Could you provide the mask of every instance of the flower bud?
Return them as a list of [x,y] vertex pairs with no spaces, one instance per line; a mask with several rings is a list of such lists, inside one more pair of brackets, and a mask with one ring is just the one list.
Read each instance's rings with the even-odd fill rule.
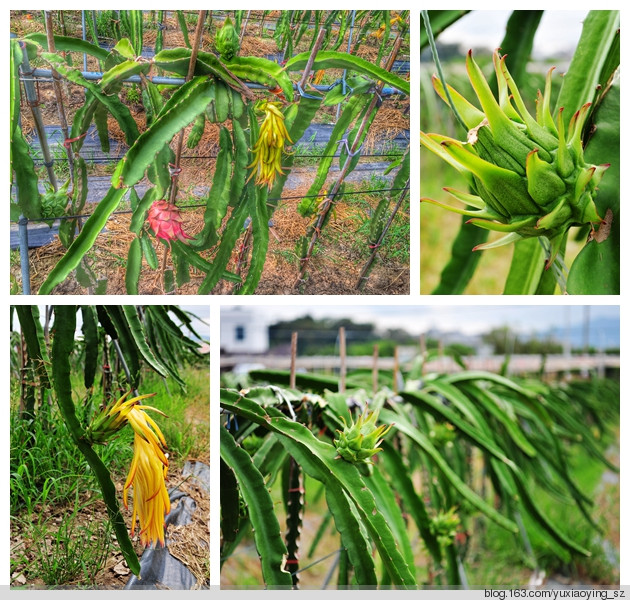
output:
[[337,450],[338,457],[353,463],[359,463],[372,464],[371,459],[373,455],[382,450],[379,446],[384,436],[393,425],[384,425],[377,426],[378,410],[370,413],[367,409],[360,416],[355,424],[351,416],[349,426],[343,418],[344,430],[336,430],[339,437],[332,441]]
[[239,49],[239,36],[234,27],[230,18],[231,17],[226,17],[225,21],[222,27],[217,31],[215,39],[215,49],[219,52],[221,59],[228,61],[230,60],[235,56]]
[[550,106],[552,68],[547,74],[544,93],[538,92],[535,117],[529,113],[502,57],[495,51],[493,61],[498,84],[498,94],[496,98],[470,51],[466,60],[467,73],[480,105],[481,111],[450,86],[446,90],[437,77],[433,78],[434,89],[447,102],[447,91],[457,111],[469,130],[466,143],[440,135],[421,133],[421,143],[465,175],[473,193],[444,189],[467,207],[461,208],[442,204],[427,198],[421,199],[472,218],[467,222],[483,228],[507,233],[495,242],[477,246],[474,250],[498,247],[528,237],[544,236],[551,242],[551,252],[546,264],[547,269],[555,258],[565,234],[570,227],[601,222],[594,201],[598,184],[609,165],[591,165],[585,163],[582,142],[582,132],[591,104],[586,104],[572,116],[566,133],[561,108],[556,119],[551,115]]

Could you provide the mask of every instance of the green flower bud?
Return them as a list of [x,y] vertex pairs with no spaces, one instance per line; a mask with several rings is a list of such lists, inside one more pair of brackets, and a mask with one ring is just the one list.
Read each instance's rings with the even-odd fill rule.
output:
[[232,59],[235,56],[239,49],[239,37],[234,27],[230,18],[226,17],[225,21],[221,29],[217,31],[215,38],[215,49],[219,52],[221,59],[228,61]]
[[352,463],[359,463],[372,464],[372,456],[382,450],[379,446],[384,436],[393,425],[384,425],[377,426],[378,411],[370,412],[366,409],[359,417],[355,424],[351,416],[349,426],[343,418],[344,430],[336,430],[339,437],[332,441],[337,450],[338,457]]
[[456,507],[452,507],[447,511],[440,510],[430,519],[429,526],[431,532],[437,539],[441,547],[444,548],[451,545],[455,539],[458,527],[460,526],[460,519],[456,512]]
[[585,162],[582,144],[582,132],[591,104],[586,104],[572,116],[566,133],[561,108],[555,121],[550,108],[552,67],[547,74],[544,93],[538,92],[535,118],[529,113],[505,64],[505,58],[494,52],[493,61],[498,84],[498,98],[494,96],[481,70],[469,52],[466,61],[467,73],[480,105],[481,111],[450,86],[446,90],[438,78],[433,78],[434,89],[441,98],[447,102],[447,91],[457,111],[469,130],[466,143],[440,135],[421,133],[421,144],[439,156],[466,176],[474,194],[444,189],[467,207],[463,208],[446,205],[427,198],[421,199],[472,218],[467,222],[483,228],[507,233],[504,237],[494,242],[478,246],[473,250],[493,248],[529,237],[544,236],[551,242],[551,252],[546,264],[547,269],[555,258],[565,234],[570,227],[601,222],[594,201],[598,184],[609,165],[590,165]]

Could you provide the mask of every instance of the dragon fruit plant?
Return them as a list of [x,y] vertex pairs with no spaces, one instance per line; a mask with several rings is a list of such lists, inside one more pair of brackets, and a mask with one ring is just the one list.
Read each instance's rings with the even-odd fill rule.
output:
[[[516,27],[525,17],[521,11],[513,11],[502,45],[508,52],[495,51],[492,57],[496,85],[485,76],[470,50],[465,58],[466,72],[476,98],[466,98],[440,74],[432,77],[434,91],[450,108],[466,133],[457,139],[438,133],[421,133],[421,145],[457,170],[463,177],[469,189],[442,188],[456,204],[424,196],[421,200],[467,217],[454,243],[451,259],[442,272],[440,284],[433,293],[463,293],[479,261],[469,252],[514,244],[514,252],[504,290],[505,294],[554,293],[558,288],[565,293],[619,293],[619,127],[619,87],[618,82],[619,48],[618,11],[592,11],[584,21],[582,35],[568,71],[564,74],[557,100],[552,103],[552,83],[555,66],[548,70],[542,90],[537,91],[534,110],[526,106],[527,95],[521,93],[516,81],[524,76],[532,45],[513,43],[517,33],[532,42],[541,16],[527,20],[527,33]],[[575,258],[564,258],[570,230],[579,231],[587,240]],[[471,226],[504,234],[487,242],[487,233],[471,233]]]
[[[538,91],[536,118],[528,112],[518,89],[498,51],[494,53],[493,60],[499,91],[498,100],[492,93],[488,82],[469,51],[466,61],[468,75],[483,110],[478,109],[449,86],[450,96],[468,128],[468,140],[463,142],[436,134],[420,134],[423,145],[466,174],[477,195],[445,188],[447,192],[464,204],[475,208],[458,208],[425,199],[450,210],[471,217],[468,222],[479,227],[506,233],[499,240],[478,246],[474,250],[501,246],[528,237],[545,236],[550,240],[552,249],[546,263],[548,269],[558,253],[563,236],[571,226],[601,223],[594,200],[599,182],[610,164],[592,165],[585,162],[582,144],[582,135],[590,103],[585,103],[571,118],[566,132],[561,107],[555,120],[550,111],[551,82],[553,69],[548,70],[544,94]],[[435,75],[433,81],[436,92],[446,101],[445,89]]]

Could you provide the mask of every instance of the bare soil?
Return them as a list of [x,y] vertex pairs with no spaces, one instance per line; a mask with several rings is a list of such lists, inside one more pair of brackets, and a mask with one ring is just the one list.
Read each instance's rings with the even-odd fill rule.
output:
[[[166,483],[168,490],[176,487],[191,497],[197,505],[190,524],[176,527],[168,526],[166,532],[168,549],[172,555],[186,565],[196,578],[198,587],[209,585],[209,498],[206,492],[191,480],[182,476],[181,471],[170,472]],[[25,523],[21,520],[13,518],[11,522],[11,559],[26,565],[36,563],[38,559],[37,543],[50,547],[70,507],[57,505],[48,505],[34,515],[32,523]],[[116,549],[107,556],[104,567],[98,571],[96,576],[90,586],[99,589],[123,588],[132,574],[127,566],[122,554],[117,550],[118,547],[112,532],[112,547]],[[99,521],[104,523],[107,519],[107,511],[103,501],[95,498],[91,504],[89,495],[84,495],[80,504],[89,504],[88,508],[82,509],[75,522],[78,532],[83,524],[87,526]],[[27,569],[11,572],[12,585],[31,587],[43,587],[46,583],[41,579],[30,575]],[[39,540],[33,533],[36,523],[46,522],[46,537]],[[131,525],[132,497],[128,511],[122,512],[130,529]],[[84,580],[64,582],[63,586],[87,585]],[[142,555],[144,548],[136,538],[135,545],[138,556]],[[122,497],[123,481],[118,481],[116,485],[119,498]],[[171,508],[174,509],[179,501],[176,501]]]
[[[296,243],[305,232],[310,220],[300,216],[297,211],[298,198],[284,200],[273,214],[267,258],[256,294],[356,294],[360,271],[370,255],[367,239],[361,240],[354,234],[361,220],[367,218],[363,206],[339,204],[317,243],[316,251],[308,262],[307,277],[303,284],[297,285],[300,265],[295,250]],[[111,217],[104,232],[99,235],[86,260],[97,278],[107,278],[107,294],[126,294],[125,269],[129,247],[136,234],[129,232],[130,214],[119,214]],[[395,247],[383,246],[363,290],[364,294],[409,294],[409,266],[394,257]],[[66,250],[56,239],[51,244],[29,251],[31,278],[31,291],[35,293]],[[139,286],[140,294],[164,294],[161,270],[153,271],[144,261]],[[190,235],[196,235],[203,226],[203,208],[181,211],[184,219],[183,229]],[[89,289],[81,287],[73,273],[53,291],[54,294],[88,294]],[[195,294],[206,275],[192,269],[190,282],[176,289],[175,294]],[[173,268],[171,253],[165,246],[153,241],[160,262],[166,256],[166,269]],[[242,247],[243,235],[234,250],[228,269],[236,273]],[[235,285],[224,281],[218,283],[213,294],[231,294]],[[299,196],[306,193],[308,185],[285,192],[286,196]],[[13,264],[10,271],[16,282],[21,282],[20,264]],[[200,254],[210,261],[216,252],[214,248]],[[368,197],[364,200],[374,209],[377,200]],[[241,272],[245,274],[249,257],[245,255],[245,264],[241,265]],[[407,221],[408,217],[403,214],[399,219]]]

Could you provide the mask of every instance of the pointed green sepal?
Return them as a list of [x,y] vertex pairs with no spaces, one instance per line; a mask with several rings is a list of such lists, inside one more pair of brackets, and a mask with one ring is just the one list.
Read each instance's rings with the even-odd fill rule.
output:
[[[447,83],[447,89],[457,111],[462,118],[468,129],[478,126],[485,117],[484,113],[472,104]],[[433,86],[436,92],[444,102],[448,104],[448,99],[441,81],[435,74],[432,78]]]
[[468,224],[472,224],[478,227],[489,230],[507,233],[512,232],[517,232],[525,228],[530,227],[536,223],[536,216],[531,216],[508,223],[502,223],[491,221],[487,221],[475,218],[473,218],[467,221]]
[[529,194],[539,206],[546,206],[559,198],[566,190],[566,185],[564,181],[556,172],[554,166],[540,159],[537,151],[532,151],[527,157],[526,164],[527,184]]
[[548,213],[537,221],[536,228],[542,230],[553,230],[562,226],[571,216],[572,212],[566,197],[562,201],[558,202],[554,208]]
[[[461,143],[444,141],[442,145],[450,155],[477,176],[492,193],[502,207],[512,215],[529,215],[538,213],[538,207],[528,195],[525,179],[512,171],[494,165],[482,159],[465,149]],[[503,212],[496,208],[497,212]]]
[[507,234],[507,235],[494,241],[478,245],[473,248],[473,251],[493,249],[499,247],[507,245],[514,243],[518,241],[523,238],[518,234],[513,232]]
[[560,107],[557,118],[558,132],[558,147],[556,155],[556,167],[560,176],[566,178],[572,174],[575,168],[575,165],[571,155],[566,141],[563,117],[563,112],[564,108]]

